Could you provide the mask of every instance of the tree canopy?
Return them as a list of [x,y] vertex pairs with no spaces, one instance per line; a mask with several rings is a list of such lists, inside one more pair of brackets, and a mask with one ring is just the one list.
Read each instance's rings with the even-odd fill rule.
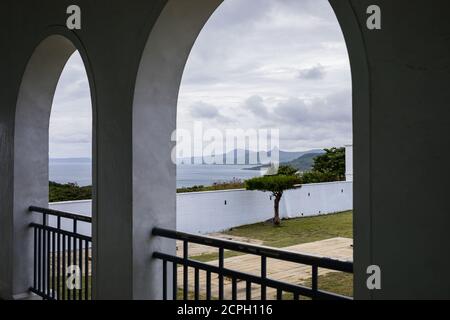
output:
[[62,184],[50,181],[49,184],[49,202],[71,201],[92,199],[92,187],[90,186],[81,187],[74,183]]
[[268,175],[251,179],[245,181],[245,185],[247,190],[254,190],[266,192],[272,192],[273,196],[275,197],[274,202],[274,214],[273,223],[278,226],[281,222],[279,212],[279,204],[283,195],[284,191],[297,188],[301,181],[300,177],[296,173],[298,170],[290,166],[285,165],[279,167],[277,175]]
[[326,153],[315,158],[312,170],[303,173],[301,177],[303,184],[314,183],[341,181],[345,180],[345,148],[333,148],[329,149],[325,149]]
[[250,179],[245,182],[246,188],[248,190],[255,190],[274,193],[282,192],[286,190],[293,189],[301,182],[298,176],[278,175],[274,175],[272,176],[266,176],[258,177]]
[[314,159],[314,163],[312,171],[318,172],[327,175],[334,176],[337,181],[345,180],[345,148],[337,148],[325,149],[325,154],[319,156]]

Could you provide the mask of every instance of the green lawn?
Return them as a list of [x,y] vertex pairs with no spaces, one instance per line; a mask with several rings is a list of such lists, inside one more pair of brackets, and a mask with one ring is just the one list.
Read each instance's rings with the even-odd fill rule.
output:
[[[255,239],[263,241],[264,245],[278,248],[328,239],[336,237],[340,237],[353,238],[353,232],[352,211],[335,214],[286,220],[282,221],[281,226],[277,227],[269,223],[261,223],[239,227],[225,232],[225,234]],[[339,272],[319,276],[319,289],[347,296],[353,296],[353,275]],[[192,257],[191,258],[199,261],[206,262],[218,259],[218,255],[215,253]],[[226,251],[225,258],[239,255],[242,253]],[[311,286],[311,280],[307,280],[306,282],[300,283],[306,286]]]
[[[280,226],[275,226],[270,223],[261,223],[243,226],[224,232],[225,234],[249,238],[263,241],[263,245],[279,248],[337,237],[353,238],[352,224],[352,211],[335,214],[283,220]],[[218,253],[212,253],[190,258],[203,262],[206,262],[218,259]],[[239,255],[241,253],[225,251],[225,258]]]
[[[326,291],[337,294],[342,295],[349,297],[353,297],[353,275],[339,272],[335,272],[320,276],[319,277],[318,281],[319,283],[319,290]],[[284,293],[283,296],[283,300],[293,300],[293,293]],[[298,284],[308,287],[311,287],[312,283],[310,278],[309,280],[304,281]],[[299,298],[302,300],[311,300],[311,298],[303,297],[303,296]]]
[[[319,276],[318,281],[320,290],[334,293],[350,297],[354,296],[353,295],[353,274],[344,273],[340,272],[332,272],[334,273],[329,273],[325,275]],[[311,278],[308,280],[302,284],[310,288],[311,284]]]
[[353,232],[352,211],[335,214],[284,220],[278,228],[269,223],[261,223],[239,227],[225,232],[226,234],[254,239],[262,240],[265,245],[275,247],[284,247],[327,239],[337,237],[353,238]]

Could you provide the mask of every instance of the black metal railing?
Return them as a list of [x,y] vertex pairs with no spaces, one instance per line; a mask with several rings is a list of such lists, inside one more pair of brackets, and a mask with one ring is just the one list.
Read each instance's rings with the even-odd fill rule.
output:
[[34,244],[34,271],[33,282],[30,291],[46,300],[91,300],[91,293],[90,252],[92,245],[92,237],[87,233],[83,234],[80,230],[80,225],[84,225],[85,229],[90,229],[93,220],[90,217],[38,207],[30,207],[29,210],[34,213],[42,214],[42,223],[31,223],[30,226],[33,230]]
[[[266,247],[179,232],[164,229],[156,228],[151,233],[156,236],[183,241],[183,258],[159,252],[153,252],[153,258],[162,260],[163,266],[163,276],[162,280],[163,290],[162,296],[163,300],[171,299],[176,300],[180,298],[184,300],[214,299],[225,300],[225,279],[231,282],[231,288],[228,287],[228,299],[238,300],[238,283],[243,284],[245,288],[243,296],[245,300],[251,300],[255,291],[252,286],[257,287],[260,300],[273,299],[280,300],[290,298],[298,300],[302,297],[321,300],[351,300],[351,298],[319,289],[319,268],[348,273],[353,273],[353,263],[321,257],[311,256],[293,252]],[[267,258],[290,262],[311,267],[311,287],[289,283],[273,279],[267,278]],[[260,256],[260,271],[258,275],[227,269],[225,265],[225,250]],[[191,243],[217,248],[219,259],[217,265],[205,263],[190,259],[188,250]],[[213,297],[212,282],[212,275],[217,275],[217,295]],[[182,293],[178,285],[178,266],[182,267]],[[205,274],[202,284],[205,295],[201,298],[200,277],[200,270]],[[189,269],[193,270],[193,285],[189,286]],[[171,298],[169,294],[169,272],[172,272],[171,279]],[[274,293],[273,297],[268,297],[268,289],[272,289]],[[168,262],[172,264],[172,270],[168,269]]]

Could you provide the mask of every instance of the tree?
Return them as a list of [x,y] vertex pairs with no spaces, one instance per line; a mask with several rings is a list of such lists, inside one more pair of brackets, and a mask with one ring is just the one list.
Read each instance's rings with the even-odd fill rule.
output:
[[[320,177],[329,181],[341,181],[345,180],[345,148],[332,148],[330,149],[325,149],[326,153],[315,158],[313,167],[312,171],[316,173],[316,178]],[[325,182],[324,180],[320,182]]]
[[334,174],[330,173],[326,173],[315,171],[306,171],[308,172],[304,172],[301,176],[302,184],[311,184],[316,183],[331,182],[336,181],[336,177]]
[[81,187],[74,183],[60,184],[55,182],[49,181],[49,202],[69,201],[82,200],[92,199],[92,187],[90,186]]
[[280,165],[278,171],[278,175],[291,176],[296,176],[298,171],[295,167],[288,165]]
[[301,182],[300,177],[296,174],[297,170],[295,168],[288,166],[279,166],[278,174],[274,175],[268,175],[247,180],[245,184],[247,190],[256,190],[266,192],[271,192],[274,197],[274,214],[273,223],[276,225],[280,225],[281,221],[279,213],[279,205],[283,195],[284,191],[297,188]]

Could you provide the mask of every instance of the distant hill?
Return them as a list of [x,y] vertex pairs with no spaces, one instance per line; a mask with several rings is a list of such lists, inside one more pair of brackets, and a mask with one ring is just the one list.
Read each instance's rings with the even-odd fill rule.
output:
[[[237,164],[238,155],[243,156],[241,155],[245,154],[245,164],[247,165],[256,164],[250,161],[250,159],[259,159],[257,164],[261,165],[262,164],[256,152],[248,150],[234,149],[236,150],[231,151],[226,154],[219,155],[215,158],[222,158],[224,164]],[[296,151],[293,152],[289,151],[279,151],[279,159],[280,163],[285,163],[290,162],[299,158],[307,154],[321,154],[325,152],[321,149],[315,149],[311,150],[298,152]],[[177,164],[187,164],[185,165],[194,164],[200,164],[203,160],[199,157],[194,157],[190,158],[182,158],[177,160]],[[213,162],[211,157],[204,157],[204,161]],[[234,163],[230,163],[226,161],[227,157],[229,159],[234,159]],[[269,157],[271,154],[269,151]]]
[[309,154],[305,154],[298,158],[289,162],[283,164],[289,165],[297,169],[302,172],[311,170],[314,164],[314,159],[321,154],[317,153],[307,153]]
[[[280,161],[281,166],[282,165],[289,165],[297,169],[302,172],[307,171],[312,169],[314,162],[314,160],[316,157],[325,153],[325,151],[323,150],[317,149],[319,150],[312,150],[308,152],[302,152],[301,155],[293,160],[287,161]],[[269,167],[266,165],[259,165],[261,166],[256,166],[252,168],[246,169],[247,170],[260,170]]]
[[314,155],[316,156],[324,153],[324,149],[312,149],[314,150],[310,150],[301,152],[290,152],[280,151],[280,161],[281,163],[285,163],[293,161],[298,160],[298,159],[308,155],[309,156]]

